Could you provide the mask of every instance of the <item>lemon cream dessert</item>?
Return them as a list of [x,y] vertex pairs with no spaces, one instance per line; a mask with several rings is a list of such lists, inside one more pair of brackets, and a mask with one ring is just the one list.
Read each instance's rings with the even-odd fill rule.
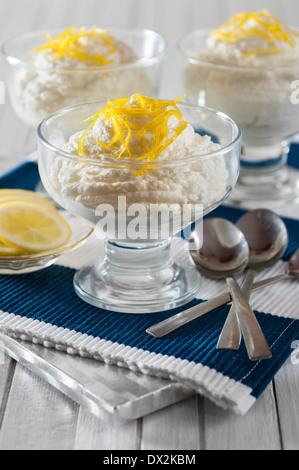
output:
[[228,176],[225,159],[221,153],[210,154],[219,150],[221,145],[212,141],[210,136],[197,133],[191,124],[184,119],[178,104],[180,99],[171,101],[153,99],[137,94],[127,98],[110,101],[96,114],[87,120],[87,128],[74,134],[64,146],[64,151],[68,154],[72,154],[72,158],[57,157],[53,165],[51,178],[53,186],[62,205],[96,222],[95,212],[98,206],[103,203],[109,204],[117,211],[119,207],[119,197],[125,197],[126,207],[138,203],[149,209],[152,204],[159,204],[159,208],[180,212],[184,205],[202,205],[204,209],[209,208],[223,200],[227,192]]
[[106,31],[95,27],[88,29],[84,27],[79,28],[71,27],[53,38],[46,32],[46,42],[25,55],[29,58],[24,67],[20,66],[15,81],[14,92],[11,97],[16,103],[15,107],[21,118],[30,123],[36,125],[47,115],[65,107],[85,102],[131,95],[135,91],[150,94],[153,86],[142,66],[134,66],[140,58],[132,47]]
[[299,107],[292,103],[292,83],[299,77],[299,36],[298,32],[282,23],[267,10],[255,13],[239,13],[215,30],[208,32],[198,32],[180,45],[188,59],[185,74],[188,98],[194,102],[221,110],[233,118],[241,126],[243,133],[243,142],[245,146],[265,146],[274,145],[282,139],[297,132],[299,128]]

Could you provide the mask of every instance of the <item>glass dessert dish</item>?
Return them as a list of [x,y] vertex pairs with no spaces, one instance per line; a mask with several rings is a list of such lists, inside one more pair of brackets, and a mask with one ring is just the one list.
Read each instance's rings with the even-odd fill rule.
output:
[[[4,59],[7,85],[12,105],[17,116],[34,130],[46,116],[66,107],[81,103],[104,99],[129,96],[136,91],[153,97],[158,95],[162,68],[167,46],[165,40],[158,34],[150,30],[113,27],[107,29],[71,27],[67,29],[55,29],[47,32],[41,31],[29,32],[10,39],[3,45],[2,52]],[[38,183],[36,190],[45,197],[48,197],[43,185]],[[35,146],[29,152],[35,161],[36,155]]]
[[184,103],[179,100],[158,100],[135,94],[131,98],[82,104],[62,110],[47,117],[38,127],[39,169],[42,181],[49,194],[64,208],[75,215],[89,221],[98,237],[105,240],[105,256],[93,266],[88,266],[78,271],[74,278],[74,290],[85,301],[95,306],[112,311],[131,313],[147,313],[165,310],[183,305],[195,297],[201,287],[201,276],[188,256],[186,261],[181,262],[173,258],[171,251],[172,238],[214,209],[229,196],[238,178],[241,132],[238,126],[231,118],[215,110]]
[[19,118],[30,126],[36,128],[44,117],[66,107],[85,102],[127,96],[137,92],[153,96],[158,94],[161,69],[167,46],[165,40],[158,34],[150,30],[110,27],[106,29],[70,27],[66,29],[29,32],[10,39],[3,45],[2,50],[6,67],[6,81],[13,107]]
[[66,211],[60,209],[60,214],[67,222],[71,228],[72,234],[67,243],[59,248],[42,252],[11,256],[11,255],[0,255],[0,274],[2,275],[23,274],[38,271],[52,265],[62,256],[72,252],[86,243],[90,238],[94,231],[90,224],[83,219],[79,219]]
[[299,199],[299,172],[287,166],[290,143],[299,130],[299,108],[296,96],[296,85],[299,75],[299,33],[284,25],[266,11],[258,13],[242,13],[235,16],[216,31],[198,30],[191,33],[180,40],[178,46],[183,60],[184,80],[188,101],[199,105],[213,107],[227,114],[238,123],[242,130],[242,144],[239,180],[229,200],[233,204],[251,208],[269,205],[282,205]]

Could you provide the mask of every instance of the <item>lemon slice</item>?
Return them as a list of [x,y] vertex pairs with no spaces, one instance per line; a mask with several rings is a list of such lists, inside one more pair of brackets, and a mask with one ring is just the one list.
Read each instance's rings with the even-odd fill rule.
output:
[[44,205],[48,207],[56,210],[55,206],[48,200],[40,195],[33,191],[16,189],[0,189],[0,204],[4,202],[7,202],[16,200],[21,201],[25,201],[37,203]]
[[25,254],[18,248],[6,245],[1,241],[0,242],[0,256],[17,256],[23,254]]
[[72,234],[69,225],[56,209],[54,210],[41,205],[29,202],[12,201],[6,203],[0,204],[0,240],[9,247],[26,252],[30,252],[34,253],[54,250],[66,244]]

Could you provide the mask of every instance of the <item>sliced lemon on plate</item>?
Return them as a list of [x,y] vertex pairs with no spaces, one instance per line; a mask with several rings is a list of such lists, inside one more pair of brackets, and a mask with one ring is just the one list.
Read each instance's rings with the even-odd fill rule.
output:
[[14,201],[0,203],[0,241],[6,246],[23,253],[33,253],[49,251],[57,249],[66,244],[71,236],[71,229],[68,223],[59,213],[53,205],[49,207],[26,200],[24,201],[16,200]]
[[33,191],[28,190],[14,189],[0,189],[0,203],[18,200],[19,201],[26,201],[41,204],[53,209],[56,209],[54,205],[50,201]]
[[0,242],[0,256],[18,256],[24,254],[20,248],[19,250],[19,248],[6,245],[1,241]]

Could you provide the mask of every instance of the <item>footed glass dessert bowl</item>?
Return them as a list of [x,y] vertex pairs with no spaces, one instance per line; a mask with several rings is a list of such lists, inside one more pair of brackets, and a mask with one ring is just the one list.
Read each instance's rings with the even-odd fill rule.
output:
[[298,79],[299,75],[299,33],[278,21],[276,17],[264,10],[257,13],[239,13],[215,31],[197,30],[180,40],[178,46],[183,60],[184,80],[188,101],[199,105],[212,107],[218,109],[232,117],[242,129],[242,145],[240,167],[240,178],[229,200],[233,204],[249,208],[278,205],[282,206],[290,202],[299,201],[299,172],[287,166],[290,143],[299,131]]
[[96,100],[129,96],[135,92],[156,96],[159,90],[161,70],[167,47],[165,40],[158,34],[150,30],[114,27],[104,29],[95,27],[70,27],[66,29],[55,29],[47,31],[35,31],[19,35],[6,41],[2,47],[6,76],[6,81],[13,107],[19,118],[34,129],[46,116],[60,109],[77,104]]
[[201,276],[188,255],[186,261],[180,262],[172,257],[171,242],[174,236],[186,233],[192,224],[214,209],[229,196],[238,178],[241,132],[237,124],[224,114],[214,110],[181,102],[181,98],[173,101],[152,99],[135,93],[131,98],[87,103],[64,109],[45,118],[38,128],[39,169],[42,182],[50,196],[69,212],[88,221],[94,227],[100,243],[105,239],[105,256],[100,260],[95,260],[94,266],[87,266],[78,271],[74,278],[74,289],[83,300],[102,309],[136,314],[167,310],[186,304],[198,294],[201,286]]
[[[13,108],[17,116],[29,126],[34,135],[37,127],[46,116],[66,107],[96,100],[129,96],[135,91],[150,96],[157,96],[159,92],[161,74],[167,46],[163,37],[153,31],[142,29],[111,27],[105,29],[94,27],[70,27],[66,29],[55,29],[47,31],[35,31],[19,35],[6,41],[1,49],[4,59],[6,82]],[[40,182],[35,189],[43,196],[48,197],[44,187]],[[36,158],[35,139],[34,146],[27,151],[35,161]]]

